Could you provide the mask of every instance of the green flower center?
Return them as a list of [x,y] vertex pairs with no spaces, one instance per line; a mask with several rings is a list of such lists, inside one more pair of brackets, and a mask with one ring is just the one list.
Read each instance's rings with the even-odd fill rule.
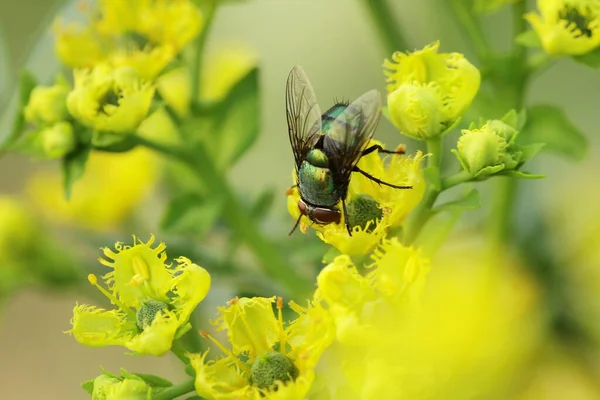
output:
[[146,300],[142,305],[136,314],[136,320],[138,328],[142,330],[150,326],[158,313],[168,310],[168,305],[162,302],[154,300]]
[[577,8],[567,5],[559,14],[559,18],[568,22],[570,26],[573,26],[571,30],[573,33],[577,33],[575,37],[579,37],[583,36],[592,37],[592,31],[593,30],[589,29],[590,20],[594,19],[594,17],[591,10],[587,7],[584,14]]
[[117,93],[111,89],[100,99],[99,104],[99,112],[104,113],[104,106],[107,105],[111,105],[118,106],[119,104],[119,97]]
[[276,381],[286,382],[291,380],[295,380],[298,376],[299,372],[291,359],[281,353],[275,352],[269,352],[257,357],[251,367],[251,383],[262,389],[271,388]]
[[351,198],[347,205],[348,217],[348,221],[351,227],[359,226],[364,229],[369,221],[375,221],[369,227],[369,231],[373,230],[376,226],[376,221],[382,217],[383,215],[382,209],[378,207],[378,202],[368,195],[359,195]]

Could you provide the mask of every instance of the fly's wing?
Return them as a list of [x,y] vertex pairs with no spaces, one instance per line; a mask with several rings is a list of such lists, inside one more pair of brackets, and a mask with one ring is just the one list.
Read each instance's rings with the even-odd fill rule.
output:
[[290,73],[287,80],[286,89],[286,112],[289,137],[294,155],[296,165],[296,169],[299,169],[308,152],[318,140],[321,134],[321,114],[314,91],[304,70],[299,66],[295,66]]
[[334,120],[323,141],[323,146],[332,166],[332,172],[336,183],[345,187],[348,183],[353,169],[358,162],[362,153],[377,127],[380,117],[382,105],[379,91],[374,89],[364,94],[347,106],[345,110]]

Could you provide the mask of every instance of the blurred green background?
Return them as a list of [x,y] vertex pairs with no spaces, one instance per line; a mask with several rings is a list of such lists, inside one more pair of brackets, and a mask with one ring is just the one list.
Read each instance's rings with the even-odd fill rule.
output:
[[[287,74],[293,65],[301,64],[307,72],[322,104],[329,104],[334,97],[353,98],[372,88],[386,89],[381,69],[382,60],[388,56],[380,43],[362,2],[358,0],[249,0],[245,2],[225,4],[219,11],[208,44],[209,53],[227,44],[244,44],[255,50],[259,57],[262,97],[261,118],[263,128],[258,142],[229,175],[240,191],[254,194],[264,187],[275,187],[280,194],[275,203],[274,220],[268,228],[275,234],[285,235],[293,223],[285,211],[285,190],[290,184],[292,157],[286,130],[284,102],[284,87]],[[153,373],[179,381],[178,361],[169,355],[159,362],[125,356],[122,348],[94,349],[83,347],[63,332],[68,329],[76,294],[59,295],[29,290],[12,297],[0,315],[0,398],[9,400],[42,398],[47,400],[86,398],[78,384],[99,374],[99,365],[113,372],[124,366],[128,371]],[[50,26],[56,13],[63,13],[66,19],[75,19],[74,4],[45,0],[0,1],[0,72],[1,138],[10,122],[10,102],[20,67],[27,66],[43,81],[52,78],[58,65],[52,53],[52,38]],[[597,72],[565,59],[553,66],[535,81],[529,92],[528,102],[548,102],[562,106],[577,126],[587,133],[592,144],[598,142],[598,115],[600,80]],[[527,228],[532,210],[547,206],[554,210],[557,201],[570,201],[566,183],[580,182],[581,193],[571,193],[580,200],[576,212],[582,221],[597,215],[597,197],[581,198],[586,186],[597,187],[597,175],[593,160],[596,153],[593,149],[584,164],[573,164],[546,154],[529,169],[549,174],[546,180],[527,182],[519,196],[518,219],[520,227]],[[412,48],[419,48],[441,38],[441,49],[446,52],[459,51],[474,59],[458,30],[449,21],[445,0],[404,1],[390,1]],[[54,163],[31,162],[23,156],[7,155],[0,159],[0,193],[9,194],[21,191],[27,176],[34,169],[58,168]],[[508,13],[504,11],[485,18],[485,27],[493,42],[508,49]],[[414,152],[418,144],[402,139],[387,121],[383,120],[375,137],[392,147],[401,142],[407,142],[409,152]],[[486,215],[484,209],[465,216],[463,226],[475,224]],[[486,184],[482,185],[485,205],[489,197]]]

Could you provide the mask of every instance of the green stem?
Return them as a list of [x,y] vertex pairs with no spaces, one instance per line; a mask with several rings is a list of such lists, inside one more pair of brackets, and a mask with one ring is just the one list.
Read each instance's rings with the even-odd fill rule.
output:
[[407,50],[409,46],[400,28],[400,25],[394,20],[393,11],[387,2],[387,0],[364,0],[365,5],[376,28],[387,53],[391,54],[396,51],[403,51]]
[[463,0],[450,0],[448,3],[453,14],[459,25],[462,29],[465,35],[469,37],[476,53],[480,61],[484,61],[488,58],[490,46],[487,41],[485,34],[477,17],[469,6],[469,4]]
[[[493,201],[487,227],[489,245],[492,250],[502,247],[509,240],[510,229],[513,225],[513,217],[516,198],[517,198],[518,182],[516,178],[498,178],[495,185]],[[527,85],[530,75],[530,71],[527,67],[527,48],[516,43],[516,37],[526,30],[527,26],[523,16],[526,11],[526,1],[520,1],[512,5],[513,35],[513,55],[514,59],[513,68],[515,68],[517,78],[514,82],[514,107],[518,110],[522,107],[524,100]]]
[[194,57],[192,61],[192,81],[191,94],[192,104],[195,105],[200,101],[200,84],[202,64],[205,45],[209,31],[210,31],[216,10],[216,0],[208,0],[206,9],[204,10],[204,26],[201,33],[196,39],[194,52]]
[[[416,239],[418,235],[432,214],[431,210],[440,192],[439,187],[439,182],[429,182],[428,180],[424,196],[419,204],[408,217],[404,227],[404,243],[408,245],[412,244]],[[439,177],[439,172],[441,164],[442,148],[442,139],[440,136],[431,138],[426,141],[428,155],[427,168],[434,169],[438,170],[431,175]]]
[[286,259],[278,250],[275,245],[262,236],[260,231],[245,205],[240,203],[228,184],[226,179],[216,167],[212,161],[209,153],[201,143],[195,145],[193,151],[169,146],[149,141],[143,138],[139,138],[139,143],[147,147],[183,162],[193,169],[206,185],[209,192],[221,194],[226,211],[222,215],[231,229],[246,243],[260,261],[262,266],[266,273],[278,280],[287,288],[293,297],[304,296],[312,290],[312,286],[290,266]]
[[195,391],[195,384],[194,379],[190,379],[190,380],[174,385],[168,388],[157,394],[152,396],[152,400],[171,400],[188,393]]
[[453,187],[457,185],[471,180],[472,178],[471,174],[463,170],[459,172],[442,179],[442,191]]
[[181,339],[179,339],[174,341],[171,348],[171,352],[181,361],[185,364],[189,364],[189,359],[186,355],[188,352],[184,345],[181,341]]

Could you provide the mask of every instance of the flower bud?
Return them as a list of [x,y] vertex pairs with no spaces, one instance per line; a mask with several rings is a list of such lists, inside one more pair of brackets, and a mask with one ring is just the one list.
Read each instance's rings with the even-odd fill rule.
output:
[[251,367],[251,380],[252,384],[262,389],[271,388],[276,381],[286,382],[297,379],[299,373],[298,369],[290,358],[280,353],[271,351],[257,357]]
[[497,172],[503,169],[502,158],[504,150],[507,145],[506,141],[502,136],[498,135],[487,124],[478,129],[463,130],[457,144],[457,150],[452,150],[457,157],[464,170],[468,172],[474,177],[483,174],[485,175]]
[[480,72],[461,53],[438,53],[439,43],[435,42],[421,50],[410,53],[395,52],[390,60],[384,60],[384,73],[387,77],[388,101],[388,109],[393,122],[404,135],[419,139],[425,139],[442,134],[458,120],[470,105],[479,88],[480,82]]
[[60,122],[39,132],[38,134],[44,156],[49,159],[61,159],[75,149],[76,145],[76,138],[71,125],[67,122]]
[[418,139],[425,139],[436,136],[443,132],[447,118],[444,112],[444,106],[437,86],[433,84],[422,84],[415,82],[403,84],[388,95],[388,104],[390,116],[394,124],[399,130],[404,135]]
[[36,124],[54,124],[67,118],[66,99],[69,90],[65,85],[59,84],[51,86],[38,86],[34,88],[30,95],[29,102],[24,109],[25,121]]

